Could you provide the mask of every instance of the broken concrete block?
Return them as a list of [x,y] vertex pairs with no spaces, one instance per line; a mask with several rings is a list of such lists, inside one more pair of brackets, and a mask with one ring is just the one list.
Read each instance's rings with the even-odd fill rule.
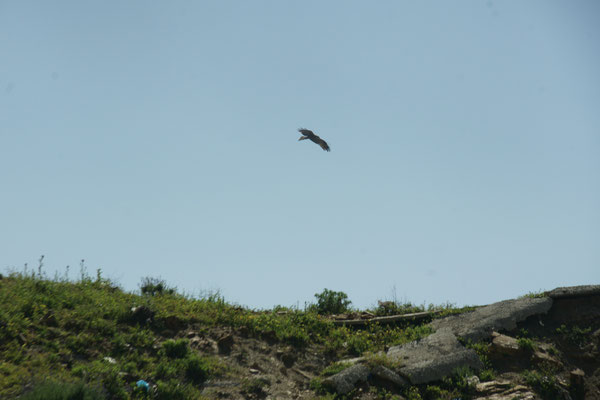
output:
[[336,374],[323,380],[323,385],[331,389],[339,394],[344,394],[348,393],[354,389],[358,383],[366,382],[369,376],[370,372],[369,368],[362,364],[356,364]]

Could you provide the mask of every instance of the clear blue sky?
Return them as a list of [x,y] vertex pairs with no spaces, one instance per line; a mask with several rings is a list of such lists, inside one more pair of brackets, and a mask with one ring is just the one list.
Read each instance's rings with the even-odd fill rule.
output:
[[[600,283],[600,3],[596,1],[164,1],[0,1],[0,270],[34,268],[43,253],[46,274],[63,273],[68,264],[75,279],[82,258],[92,275],[97,267],[128,290],[136,290],[143,276],[159,277],[191,295],[218,289],[228,301],[254,308],[303,304],[325,288],[346,292],[355,306],[364,308],[392,298],[419,303],[484,304],[556,286]],[[332,146],[328,154],[309,141],[298,142],[298,127],[311,128]]]

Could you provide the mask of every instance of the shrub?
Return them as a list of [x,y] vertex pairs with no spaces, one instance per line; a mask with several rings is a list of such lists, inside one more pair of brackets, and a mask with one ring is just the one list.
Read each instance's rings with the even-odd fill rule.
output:
[[554,374],[549,371],[539,372],[541,371],[526,371],[522,374],[527,384],[531,387],[540,395],[542,399],[556,399],[560,398],[562,391]]
[[320,293],[314,295],[317,299],[317,303],[315,307],[315,311],[320,315],[337,314],[343,313],[349,310],[349,306],[352,302],[348,300],[348,296],[343,292],[338,292],[327,289],[325,289]]
[[144,277],[140,285],[140,288],[142,295],[156,296],[157,295],[167,294],[172,295],[176,293],[176,289],[174,288],[168,287],[165,281],[161,279],[149,277]]
[[344,362],[335,362],[322,370],[320,374],[320,376],[325,377],[334,375],[352,366],[352,363]]
[[564,340],[574,345],[581,346],[588,342],[591,338],[590,334],[591,330],[591,327],[586,328],[582,328],[576,325],[571,327],[568,327],[564,324],[555,330],[557,333],[562,336]]
[[86,386],[82,383],[70,383],[46,382],[38,386],[37,386],[31,391],[20,397],[23,400],[102,400],[104,398],[99,392],[92,388]]
[[205,381],[209,375],[210,371],[210,367],[206,361],[206,360],[197,356],[193,355],[186,359],[185,368],[185,373],[187,378],[195,384],[199,384]]
[[530,353],[534,352],[536,347],[535,343],[530,339],[521,337],[517,339],[517,344],[520,349]]
[[191,389],[188,385],[182,384],[177,380],[172,380],[166,381],[158,381],[157,384],[155,396],[154,398],[157,400],[185,400],[189,399],[194,398]]
[[172,358],[184,358],[188,353],[188,344],[187,340],[183,339],[175,340],[170,339],[163,342],[162,346],[166,356]]
[[489,368],[490,369],[485,369],[480,372],[479,375],[480,381],[483,382],[491,381],[495,379],[495,372],[493,369]]
[[255,378],[253,379],[247,379],[243,380],[242,385],[240,392],[248,397],[253,396],[261,396],[265,394],[264,388],[269,386],[270,382],[264,378]]

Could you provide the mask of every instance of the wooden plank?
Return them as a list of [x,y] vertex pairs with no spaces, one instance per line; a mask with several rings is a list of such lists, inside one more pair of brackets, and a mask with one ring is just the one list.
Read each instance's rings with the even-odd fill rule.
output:
[[365,325],[371,323],[389,323],[402,321],[406,321],[421,320],[438,314],[442,312],[442,310],[438,310],[434,311],[428,311],[415,313],[396,315],[389,316],[377,317],[366,319],[335,320],[331,321],[336,325],[350,325],[354,326],[359,325]]

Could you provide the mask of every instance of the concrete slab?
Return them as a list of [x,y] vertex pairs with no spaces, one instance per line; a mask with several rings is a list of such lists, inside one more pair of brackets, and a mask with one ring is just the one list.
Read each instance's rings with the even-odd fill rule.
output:
[[580,297],[584,297],[596,295],[600,295],[600,285],[581,285],[583,286],[564,287],[560,287],[553,290],[547,293],[548,297],[555,298],[563,298]]
[[524,298],[503,301],[479,308],[471,312],[441,319],[432,322],[431,325],[434,330],[448,329],[458,337],[475,342],[480,340],[489,338],[493,331],[508,331],[516,328],[517,322],[523,321],[528,317],[533,315],[546,313],[551,307],[553,302],[550,297],[534,298]]

